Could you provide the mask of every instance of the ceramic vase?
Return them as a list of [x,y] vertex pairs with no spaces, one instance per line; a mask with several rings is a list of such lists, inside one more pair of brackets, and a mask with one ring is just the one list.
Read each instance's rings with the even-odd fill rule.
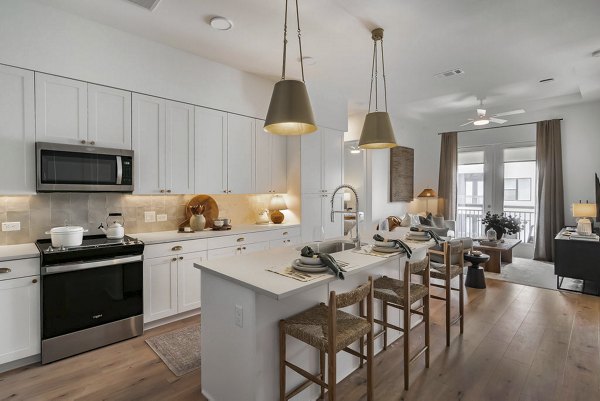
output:
[[205,217],[201,214],[197,214],[199,215],[192,215],[190,219],[190,227],[195,231],[203,231],[206,225],[206,221]]

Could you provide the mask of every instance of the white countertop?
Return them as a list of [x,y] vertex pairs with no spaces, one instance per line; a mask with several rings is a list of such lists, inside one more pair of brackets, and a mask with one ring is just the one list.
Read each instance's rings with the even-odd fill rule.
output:
[[14,260],[18,259],[35,258],[39,258],[40,254],[35,244],[33,243],[24,243],[26,244],[10,245],[0,246],[0,261]]
[[171,242],[186,240],[192,240],[206,238],[211,238],[230,235],[235,235],[247,233],[267,231],[297,227],[301,226],[298,224],[248,224],[246,225],[234,225],[231,230],[220,230],[218,231],[209,229],[192,233],[180,233],[175,230],[157,232],[132,234],[126,233],[130,236],[139,239],[147,245],[160,243]]
[[[337,279],[331,274],[308,282],[304,282],[265,270],[269,268],[290,266],[292,261],[299,257],[299,251],[294,247],[287,247],[274,249],[243,255],[204,261],[194,266],[205,272],[211,273],[267,296],[277,299],[281,299]],[[349,263],[352,271],[344,272],[345,277],[362,270],[374,267],[404,258],[404,254],[388,258],[385,258],[357,253],[353,249],[332,254],[336,260]],[[425,249],[432,245],[433,241],[426,242],[412,242],[408,244],[413,250],[414,256],[420,259],[419,252],[425,256]]]

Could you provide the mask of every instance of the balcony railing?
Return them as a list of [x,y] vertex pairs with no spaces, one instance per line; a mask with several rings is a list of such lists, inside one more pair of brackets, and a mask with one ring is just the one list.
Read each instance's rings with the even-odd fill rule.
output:
[[[484,216],[483,206],[460,206],[457,208],[456,229],[456,237],[463,237],[481,238],[485,237],[485,227],[480,223]],[[535,212],[534,208],[529,208],[512,207],[503,209],[505,214],[520,218],[522,225],[521,231],[513,237],[520,239],[525,243],[533,243],[535,236]]]

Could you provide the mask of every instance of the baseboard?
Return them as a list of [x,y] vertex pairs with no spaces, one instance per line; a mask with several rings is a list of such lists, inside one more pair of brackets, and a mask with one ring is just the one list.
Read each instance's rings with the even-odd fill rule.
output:
[[41,354],[37,354],[32,356],[13,361],[0,365],[0,373],[2,373],[29,365],[41,362]]
[[150,322],[144,324],[144,331],[148,330],[167,324],[181,320],[190,317],[197,315],[200,315],[200,308],[185,312],[154,321]]

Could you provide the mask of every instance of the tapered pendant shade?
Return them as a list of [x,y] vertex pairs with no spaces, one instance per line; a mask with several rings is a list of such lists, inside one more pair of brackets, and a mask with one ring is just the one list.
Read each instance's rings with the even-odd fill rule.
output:
[[272,134],[283,135],[298,135],[309,134],[317,130],[308,93],[304,82],[296,80],[281,80],[275,84],[264,126],[264,130]]
[[375,149],[392,148],[397,146],[389,115],[387,112],[383,112],[375,111],[367,114],[365,120],[359,142],[359,148],[364,149]]

